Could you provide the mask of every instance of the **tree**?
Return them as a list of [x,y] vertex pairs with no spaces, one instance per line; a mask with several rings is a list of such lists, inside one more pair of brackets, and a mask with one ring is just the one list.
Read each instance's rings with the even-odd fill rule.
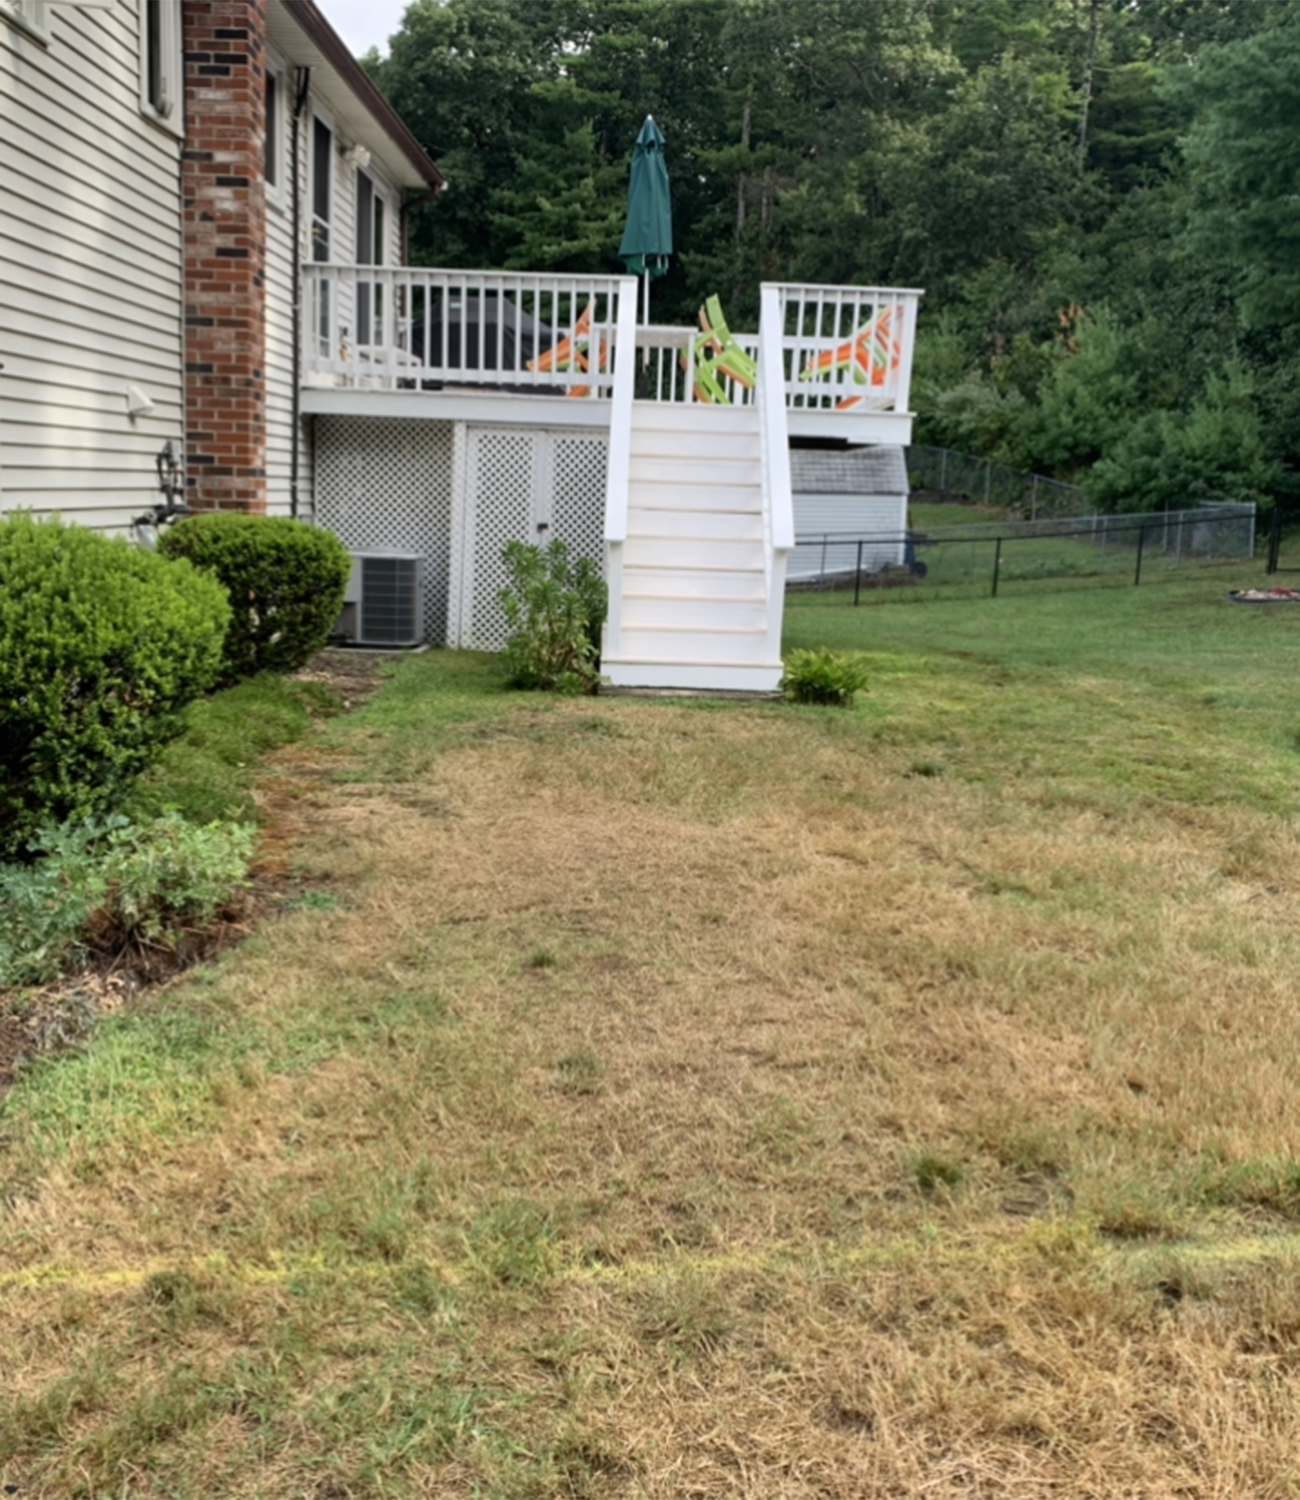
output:
[[1177,89],[1189,99],[1196,116],[1183,144],[1194,194],[1190,226],[1196,251],[1209,262],[1238,267],[1239,306],[1248,326],[1293,322],[1300,313],[1300,138],[1293,123],[1300,115],[1300,22],[1292,18],[1287,24],[1241,41],[1206,50],[1197,67],[1178,81]]

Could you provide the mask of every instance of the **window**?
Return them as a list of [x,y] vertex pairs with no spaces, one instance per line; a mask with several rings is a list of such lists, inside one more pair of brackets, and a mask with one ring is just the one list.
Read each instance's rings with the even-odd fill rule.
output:
[[184,133],[182,86],[181,7],[172,0],[144,0],[141,16],[141,109],[148,116],[178,134]]
[[[364,170],[358,168],[356,174],[356,223],[357,235],[356,258],[358,266],[381,266],[385,261],[386,205],[373,180]],[[383,343],[384,289],[382,282],[367,282],[359,279],[357,295],[357,342],[368,343]]]
[[[333,132],[329,125],[317,116],[313,116],[310,182],[310,259],[317,263],[329,262],[331,255],[331,229],[333,198]],[[314,323],[320,351],[327,359],[332,356],[330,287],[323,278],[315,282],[316,304],[314,311]]]
[[264,173],[267,184],[273,188],[278,185],[278,161],[280,128],[279,121],[280,80],[274,72],[268,70],[266,76],[264,160]]
[[265,143],[262,169],[267,185],[267,199],[278,207],[285,207],[285,188],[289,175],[285,155],[292,123],[289,119],[289,103],[288,86],[285,82],[285,70],[278,57],[267,57],[267,97],[265,101]]

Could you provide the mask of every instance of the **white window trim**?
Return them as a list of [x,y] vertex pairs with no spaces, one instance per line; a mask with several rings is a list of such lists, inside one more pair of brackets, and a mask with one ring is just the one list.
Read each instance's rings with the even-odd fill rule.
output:
[[266,182],[267,202],[283,212],[289,207],[288,178],[290,171],[289,133],[295,128],[289,96],[289,70],[279,56],[268,49],[266,56],[266,73],[276,80],[277,109],[279,129],[276,154],[276,183]]
[[160,0],[159,7],[164,102],[167,106],[162,112],[155,108],[150,98],[149,79],[148,15],[150,0],[142,0],[139,11],[140,108],[144,116],[162,128],[179,137],[184,136],[184,69],[182,27],[182,10],[179,0]]
[[303,225],[305,242],[302,248],[303,260],[312,261],[313,229],[315,214],[315,165],[316,147],[314,123],[317,119],[328,128],[331,137],[330,166],[328,179],[329,195],[329,213],[327,221],[330,237],[330,261],[337,262],[339,258],[337,238],[339,205],[338,134],[334,116],[312,98],[303,113],[303,126],[306,137],[305,143],[306,173]]
[[50,15],[44,0],[0,0],[0,17],[19,31],[47,46],[51,40]]

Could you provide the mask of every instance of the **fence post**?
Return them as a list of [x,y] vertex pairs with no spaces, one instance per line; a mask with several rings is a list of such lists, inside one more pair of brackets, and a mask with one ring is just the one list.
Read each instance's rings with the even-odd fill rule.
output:
[[1144,524],[1140,526],[1137,550],[1134,582],[1135,586],[1140,585],[1144,543],[1147,528]]
[[857,545],[857,554],[855,578],[854,606],[859,606],[862,565],[862,557],[863,541],[859,539]]
[[989,505],[991,497],[992,460],[990,458],[986,463],[985,506]]
[[1002,538],[1000,535],[996,541],[991,593],[991,597],[997,598],[999,578]]
[[1281,505],[1275,497],[1272,513],[1266,574],[1272,575],[1277,572],[1279,563],[1281,534]]
[[947,484],[947,473],[948,451],[946,448],[941,450],[941,457],[940,490],[946,492]]

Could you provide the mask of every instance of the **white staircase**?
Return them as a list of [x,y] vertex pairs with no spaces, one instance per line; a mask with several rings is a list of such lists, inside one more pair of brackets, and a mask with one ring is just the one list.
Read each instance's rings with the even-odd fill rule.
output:
[[770,693],[779,688],[786,560],[794,541],[779,287],[763,285],[756,399],[749,405],[706,404],[687,399],[634,401],[635,360],[617,356],[637,349],[636,295],[620,298],[611,418],[605,529],[609,608],[603,634],[601,672],[615,687]]
[[769,627],[769,565],[764,516],[759,416],[757,408],[636,402],[632,411],[626,538],[621,549],[621,607],[616,640],[608,630],[601,670],[616,686],[771,691],[780,681],[779,636],[774,650]]

